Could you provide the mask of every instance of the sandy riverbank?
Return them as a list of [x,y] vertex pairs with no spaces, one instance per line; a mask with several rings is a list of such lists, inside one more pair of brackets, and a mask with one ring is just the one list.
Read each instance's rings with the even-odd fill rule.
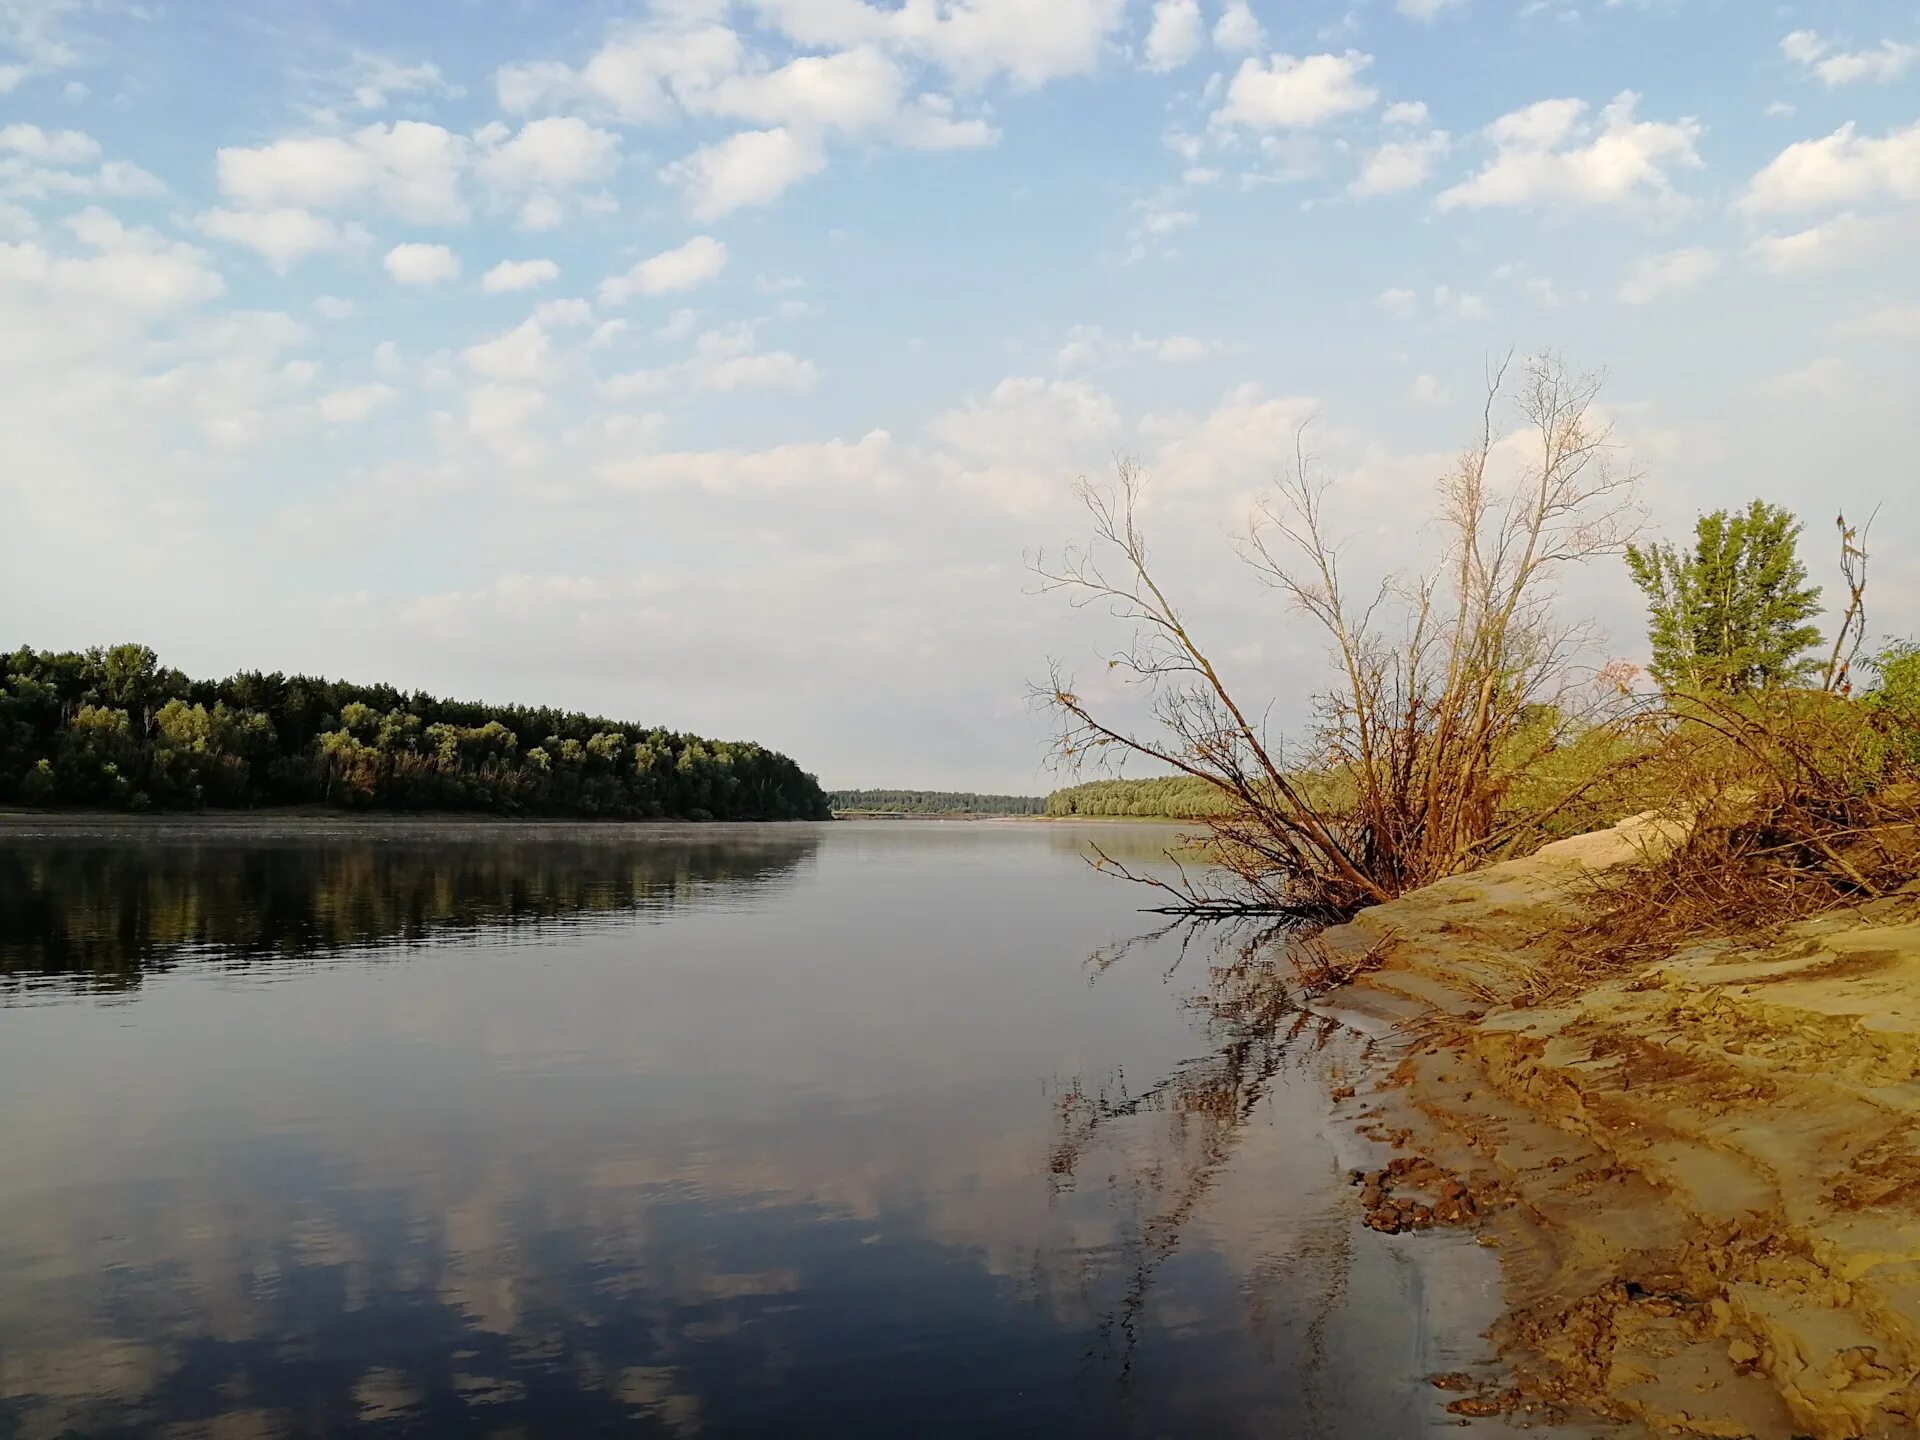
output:
[[1407,1196],[1420,1175],[1364,1187],[1371,1206],[1445,1201],[1501,1259],[1507,1309],[1490,1332],[1519,1381],[1517,1390],[1466,1381],[1460,1414],[1562,1403],[1641,1423],[1658,1434],[1778,1439],[1914,1435],[1920,1407],[1920,895],[1905,895],[1798,925],[1762,943],[1705,942],[1554,1004],[1528,1003],[1520,977],[1567,934],[1594,873],[1631,860],[1650,831],[1630,824],[1415,893],[1322,937],[1338,955],[1382,949],[1383,965],[1321,1002],[1381,1034],[1383,1062],[1341,1106],[1345,1119],[1457,1179]]

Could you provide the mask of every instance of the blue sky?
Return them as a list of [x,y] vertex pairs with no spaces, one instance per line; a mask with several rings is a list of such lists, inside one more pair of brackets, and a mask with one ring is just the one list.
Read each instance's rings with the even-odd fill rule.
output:
[[[1101,626],[1029,593],[1023,554],[1077,535],[1068,484],[1128,453],[1154,473],[1152,529],[1167,571],[1247,688],[1296,715],[1319,674],[1321,646],[1233,564],[1231,539],[1309,416],[1360,566],[1418,564],[1435,476],[1473,430],[1487,357],[1548,346],[1608,373],[1607,414],[1639,468],[1652,530],[1758,494],[1803,511],[1821,576],[1832,509],[1878,505],[1875,633],[1912,631],[1920,521],[1920,4],[1709,0],[1047,0],[666,0],[649,4],[183,4],[0,0],[0,642],[69,646],[138,637],[185,669],[302,668],[490,698],[549,701],[785,747],[830,782],[1045,789],[1044,726],[1025,699],[1052,656],[1097,674]],[[1624,574],[1606,565],[1568,587],[1629,659],[1645,649]]]

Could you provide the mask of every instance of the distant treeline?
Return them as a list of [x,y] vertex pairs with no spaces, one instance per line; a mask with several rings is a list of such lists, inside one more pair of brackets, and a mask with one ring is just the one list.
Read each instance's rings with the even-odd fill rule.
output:
[[1089,782],[1056,791],[1048,796],[1044,813],[1050,817],[1076,817],[1187,819],[1223,813],[1228,808],[1219,790],[1203,781],[1185,775],[1132,780],[1118,779]]
[[77,652],[0,652],[0,802],[172,809],[310,804],[385,810],[481,810],[507,814],[634,819],[826,819],[831,815],[824,792],[792,760],[756,744],[717,741],[557,710],[441,700],[423,693],[277,673],[245,672],[220,681],[199,681],[159,664],[153,651],[137,644]]
[[830,791],[829,800],[834,810],[913,814],[1037,815],[1045,813],[1047,802],[1044,797],[983,794],[968,792],[866,789]]

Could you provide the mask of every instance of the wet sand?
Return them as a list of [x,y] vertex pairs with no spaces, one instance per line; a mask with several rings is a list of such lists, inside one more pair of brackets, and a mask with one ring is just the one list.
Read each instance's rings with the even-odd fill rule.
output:
[[[1584,884],[1658,840],[1654,826],[1633,822],[1373,908],[1323,938],[1336,955],[1383,951],[1384,964],[1322,1003],[1378,1036],[1381,1061],[1342,1102],[1342,1117],[1403,1159],[1427,1158],[1463,1198],[1457,1234],[1498,1257],[1503,1298],[1487,1334],[1509,1367],[1505,1379],[1463,1360],[1464,1413],[1586,1407],[1660,1435],[1834,1439],[1915,1434],[1920,1375],[1920,895],[1905,894],[1794,926],[1762,942],[1705,941],[1553,1004],[1529,1003],[1524,974],[1570,934]],[[1427,1192],[1397,1201],[1368,1185],[1390,1228]]]

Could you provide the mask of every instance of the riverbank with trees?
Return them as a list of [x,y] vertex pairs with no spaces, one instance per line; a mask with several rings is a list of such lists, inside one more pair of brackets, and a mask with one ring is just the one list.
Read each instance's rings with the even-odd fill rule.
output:
[[819,784],[788,757],[751,742],[722,741],[552,708],[449,700],[399,688],[255,671],[207,682],[162,665],[149,647],[127,644],[76,652],[20,650],[0,654],[0,804],[89,807],[130,812],[306,806],[375,811],[448,811],[574,818],[728,820],[823,820],[832,814]]

